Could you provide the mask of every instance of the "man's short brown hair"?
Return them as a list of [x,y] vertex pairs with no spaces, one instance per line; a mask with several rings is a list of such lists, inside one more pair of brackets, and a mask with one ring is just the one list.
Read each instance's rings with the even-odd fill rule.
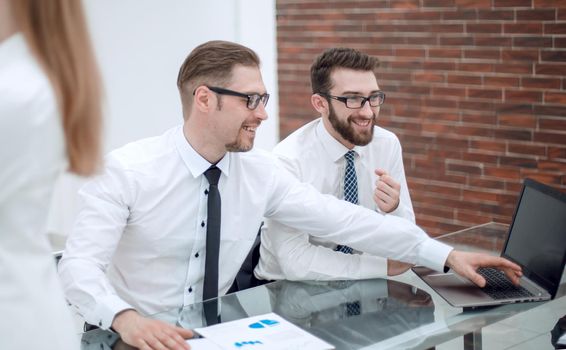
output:
[[375,71],[379,65],[379,61],[376,57],[370,56],[357,50],[349,48],[332,48],[325,51],[315,59],[311,67],[311,84],[313,93],[328,93],[332,87],[331,74],[336,68],[344,68],[361,71],[371,71],[375,73]]
[[213,85],[221,87],[231,81],[233,68],[237,65],[252,67],[260,67],[260,59],[254,51],[242,45],[232,42],[215,40],[204,43],[196,47],[185,60],[180,68],[177,80],[177,85],[180,92],[184,110],[189,109],[192,103],[192,96],[195,89],[202,85]]

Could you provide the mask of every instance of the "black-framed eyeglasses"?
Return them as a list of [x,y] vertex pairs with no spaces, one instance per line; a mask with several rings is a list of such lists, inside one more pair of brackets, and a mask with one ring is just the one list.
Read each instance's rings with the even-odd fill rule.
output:
[[371,107],[377,107],[383,104],[385,100],[385,93],[381,91],[377,91],[366,97],[356,95],[352,96],[335,96],[328,94],[319,92],[318,94],[325,97],[334,99],[339,101],[345,104],[347,108],[354,109],[359,109],[363,107],[367,101]]
[[270,95],[267,93],[261,95],[256,93],[257,94],[246,94],[227,89],[222,88],[218,87],[207,86],[207,88],[216,93],[222,95],[227,95],[241,97],[247,99],[247,108],[251,110],[255,110],[258,106],[261,101],[265,107],[267,105]]

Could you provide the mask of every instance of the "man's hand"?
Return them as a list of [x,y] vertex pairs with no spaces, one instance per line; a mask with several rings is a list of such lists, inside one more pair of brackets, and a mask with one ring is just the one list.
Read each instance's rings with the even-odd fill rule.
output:
[[484,287],[486,283],[485,279],[475,271],[481,267],[492,267],[503,271],[513,284],[518,285],[519,283],[519,279],[522,275],[521,268],[516,264],[503,258],[481,253],[477,253],[465,252],[453,250],[448,256],[446,261],[446,265],[462,276],[467,278],[480,287]]
[[403,273],[413,266],[413,265],[408,263],[402,262],[396,260],[388,259],[387,262],[387,275],[390,276],[394,276]]
[[389,213],[393,211],[398,207],[400,199],[400,184],[396,181],[382,169],[376,169],[375,174],[379,177],[375,183],[376,187],[374,191],[373,198],[379,209],[386,213]]
[[118,314],[115,318],[112,324],[112,328],[118,332],[125,343],[143,350],[189,350],[190,348],[185,339],[192,338],[193,334],[191,330],[185,329],[168,324],[162,321],[146,318],[140,315],[134,310],[127,310]]

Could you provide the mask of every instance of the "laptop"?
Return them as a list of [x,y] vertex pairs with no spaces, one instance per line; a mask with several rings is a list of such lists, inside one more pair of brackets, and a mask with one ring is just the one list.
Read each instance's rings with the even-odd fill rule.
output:
[[531,179],[525,179],[513,217],[501,256],[521,266],[524,275],[520,280],[520,287],[514,287],[500,271],[493,269],[481,269],[495,274],[510,285],[510,293],[507,292],[507,287],[501,287],[490,282],[485,288],[480,288],[468,280],[454,273],[439,273],[424,267],[414,267],[413,270],[418,276],[451,305],[456,307],[473,308],[520,302],[540,301],[553,299],[557,292],[566,262],[566,194]]

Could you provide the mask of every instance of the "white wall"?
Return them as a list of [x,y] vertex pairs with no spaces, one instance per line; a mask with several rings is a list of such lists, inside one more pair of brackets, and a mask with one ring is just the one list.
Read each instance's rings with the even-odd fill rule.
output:
[[[270,150],[278,140],[278,113],[275,18],[275,0],[169,0],[165,1],[149,0],[83,0],[105,87],[106,105],[104,144],[105,152],[137,139],[160,134],[170,127],[182,122],[181,106],[176,86],[177,72],[184,59],[194,47],[208,40],[218,39],[238,42],[255,50],[261,58],[263,79],[271,96],[267,109],[270,117],[260,128],[256,137],[256,146]],[[49,233],[68,234],[75,211],[75,192],[85,180],[65,174],[59,181],[53,200],[52,211],[48,225]]]

